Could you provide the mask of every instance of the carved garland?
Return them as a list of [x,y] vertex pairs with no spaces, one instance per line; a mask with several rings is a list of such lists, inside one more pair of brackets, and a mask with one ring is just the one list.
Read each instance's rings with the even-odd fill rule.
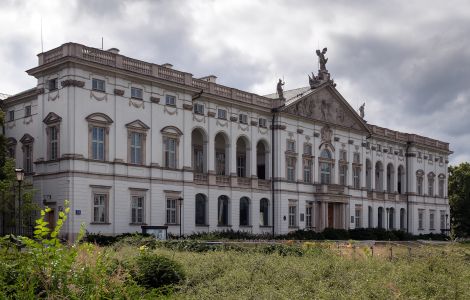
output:
[[61,82],[61,86],[64,87],[73,86],[80,87],[80,88],[84,87],[85,83],[86,82],[75,80],[69,79]]

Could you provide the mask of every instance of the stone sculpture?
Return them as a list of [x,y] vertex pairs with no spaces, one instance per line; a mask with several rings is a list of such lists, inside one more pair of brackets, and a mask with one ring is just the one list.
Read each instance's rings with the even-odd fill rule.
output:
[[279,98],[279,99],[284,100],[285,100],[283,93],[283,85],[286,83],[284,82],[280,79],[279,80],[277,84],[277,91]]

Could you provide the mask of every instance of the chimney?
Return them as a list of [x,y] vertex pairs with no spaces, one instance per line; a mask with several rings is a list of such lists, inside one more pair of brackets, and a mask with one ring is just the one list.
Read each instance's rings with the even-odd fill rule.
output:
[[114,54],[119,54],[119,49],[115,48],[111,48],[106,51],[113,53]]
[[161,66],[169,69],[172,69],[173,67],[173,65],[169,63],[166,63]]
[[201,80],[202,80],[212,83],[216,83],[217,76],[213,75],[208,75],[210,76],[207,76],[199,78]]

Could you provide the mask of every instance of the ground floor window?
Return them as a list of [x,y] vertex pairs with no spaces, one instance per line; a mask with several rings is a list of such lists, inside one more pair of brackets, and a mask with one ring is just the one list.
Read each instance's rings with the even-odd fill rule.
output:
[[131,213],[131,222],[134,223],[144,223],[144,197],[142,196],[132,196],[131,199],[131,208],[132,206]]
[[207,201],[205,195],[201,194],[197,194],[196,197],[195,221],[196,226],[197,225],[207,225],[207,218],[206,214],[207,210]]
[[310,202],[308,202],[306,208],[306,220],[305,227],[308,228],[313,228],[313,204]]
[[289,214],[289,221],[288,226],[291,227],[297,227],[297,205],[296,201],[289,201],[289,210],[288,208]]
[[362,206],[360,205],[355,205],[355,228],[360,228],[362,227],[361,220],[362,210]]
[[249,226],[250,224],[250,202],[249,198],[245,197],[242,197],[240,200],[240,226]]
[[260,201],[260,217],[259,222],[260,220],[260,226],[268,226],[269,222],[269,200],[265,198],[262,198]]
[[419,209],[418,212],[418,228],[419,230],[423,230],[424,228],[424,209]]
[[221,226],[228,226],[229,224],[229,199],[227,196],[223,195],[218,198],[218,225]]

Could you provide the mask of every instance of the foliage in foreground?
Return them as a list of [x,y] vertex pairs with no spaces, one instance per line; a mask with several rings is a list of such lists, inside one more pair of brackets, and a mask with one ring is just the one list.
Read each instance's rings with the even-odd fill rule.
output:
[[470,163],[466,162],[456,166],[449,166],[449,201],[451,212],[451,220],[453,235],[460,237],[470,237]]

